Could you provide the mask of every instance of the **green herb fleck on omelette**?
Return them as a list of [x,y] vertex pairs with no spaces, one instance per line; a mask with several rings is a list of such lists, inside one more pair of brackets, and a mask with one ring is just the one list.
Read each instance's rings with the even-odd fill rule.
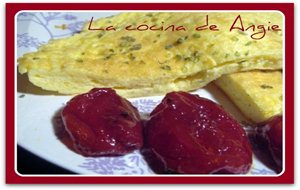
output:
[[265,89],[272,89],[273,87],[269,85],[265,84],[259,86],[262,88]]
[[134,44],[129,50],[133,51],[134,50],[139,50],[143,47],[142,46],[141,44]]
[[171,67],[169,65],[164,65],[160,67],[160,68],[164,70],[169,70],[167,71],[171,70]]
[[165,48],[167,50],[171,49],[173,46],[174,45],[168,44],[170,45],[166,45]]
[[239,39],[238,38],[234,36],[234,37],[231,38],[232,41],[239,41]]
[[202,36],[200,34],[196,33],[191,36],[194,38],[200,38]]
[[252,44],[252,42],[250,41],[246,43],[245,46],[248,46]]

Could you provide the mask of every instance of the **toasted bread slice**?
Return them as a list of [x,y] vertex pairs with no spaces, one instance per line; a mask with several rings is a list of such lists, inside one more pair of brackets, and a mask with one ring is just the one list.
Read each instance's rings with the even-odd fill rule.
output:
[[282,75],[281,71],[250,71],[248,72],[244,72],[225,75],[216,80],[215,84],[221,88],[231,99],[244,114],[248,118],[257,123],[264,121],[275,115],[282,113],[282,98],[283,88]]

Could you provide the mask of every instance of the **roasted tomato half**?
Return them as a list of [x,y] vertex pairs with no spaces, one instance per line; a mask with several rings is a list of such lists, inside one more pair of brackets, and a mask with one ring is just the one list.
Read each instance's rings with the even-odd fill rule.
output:
[[271,118],[265,122],[258,124],[257,129],[256,127],[257,136],[258,138],[263,139],[265,144],[268,148],[275,162],[276,166],[276,170],[279,174],[282,170],[282,149],[283,145],[282,144],[283,139],[282,120],[282,115],[278,115]]
[[61,114],[66,130],[72,139],[75,147],[79,153],[85,156],[118,155],[123,155],[136,149],[140,149],[143,145],[142,124],[138,111],[130,102],[116,94],[114,90],[106,88],[100,89],[93,89],[88,93],[76,96],[70,100],[64,108]]
[[160,104],[153,111],[150,115],[150,120],[146,122],[145,131],[145,145],[142,151],[145,158],[151,166],[153,170],[159,173],[198,174],[244,174],[248,172],[252,163],[252,152],[251,147],[245,132],[238,122],[227,113],[217,104],[207,99],[184,92],[173,92],[167,94]]

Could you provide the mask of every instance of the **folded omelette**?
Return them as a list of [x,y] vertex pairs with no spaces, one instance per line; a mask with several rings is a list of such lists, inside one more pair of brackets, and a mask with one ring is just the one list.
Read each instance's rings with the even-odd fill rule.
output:
[[[64,94],[73,94],[84,93],[95,87],[110,87],[116,89],[119,94],[125,97],[131,97],[157,95],[179,90],[190,91],[204,86],[224,74],[257,69],[266,70],[282,69],[282,32],[268,32],[262,39],[256,40],[250,38],[253,30],[242,31],[236,30],[230,32],[229,29],[236,17],[240,14],[244,26],[256,25],[268,23],[275,23],[282,28],[282,15],[275,12],[245,13],[229,12],[130,12],[96,20],[92,24],[94,28],[98,28],[111,25],[116,26],[116,31],[88,30],[88,22],[81,32],[70,37],[62,39],[50,40],[48,44],[41,46],[36,52],[28,53],[18,59],[18,69],[21,74],[27,73],[29,79],[33,84],[46,90],[55,91]],[[183,25],[187,30],[175,31],[149,31],[128,31],[123,29],[129,25],[136,26],[142,24],[160,26]],[[194,27],[206,24],[207,14],[209,18],[209,24],[218,25],[219,31],[204,30],[196,31]],[[255,28],[256,32],[260,29]]]

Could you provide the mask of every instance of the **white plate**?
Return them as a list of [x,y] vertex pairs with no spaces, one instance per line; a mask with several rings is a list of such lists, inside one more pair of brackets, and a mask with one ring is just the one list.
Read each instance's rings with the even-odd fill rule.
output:
[[[27,77],[16,73],[17,79],[16,107],[17,127],[16,133],[18,145],[47,160],[64,168],[80,174],[105,175],[155,175],[145,161],[138,151],[121,157],[102,157],[98,158],[84,157],[70,150],[62,141],[62,135],[60,122],[59,111],[68,100],[70,100],[71,96],[54,95],[40,89],[28,82]],[[116,12],[23,12],[18,14],[17,19],[17,57],[21,56],[27,52],[36,51],[39,46],[44,44],[52,38],[59,38],[69,36],[73,33],[80,31],[82,24],[86,21],[90,20],[92,16],[96,18],[117,14]],[[213,85],[208,85],[206,88],[198,90],[195,93],[219,103],[230,113],[240,121],[244,121],[243,117],[236,108],[226,97],[226,96]],[[130,99],[143,115],[149,114],[162,98],[161,95],[156,97],[150,97]],[[253,165],[248,175],[277,175],[274,171],[269,168],[254,156]]]

